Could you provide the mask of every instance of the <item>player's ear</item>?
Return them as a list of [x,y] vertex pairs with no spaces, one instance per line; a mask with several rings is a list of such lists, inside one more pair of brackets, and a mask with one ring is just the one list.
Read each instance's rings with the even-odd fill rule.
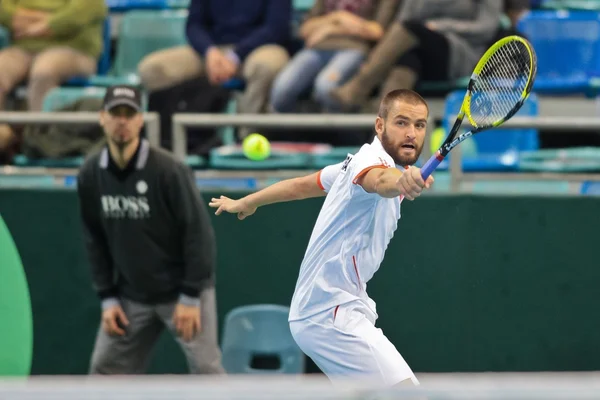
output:
[[385,121],[382,117],[378,116],[376,119],[375,124],[375,129],[378,135],[381,135],[385,130]]
[[103,127],[104,127],[105,122],[105,118],[106,112],[104,111],[100,111],[99,121],[99,125]]

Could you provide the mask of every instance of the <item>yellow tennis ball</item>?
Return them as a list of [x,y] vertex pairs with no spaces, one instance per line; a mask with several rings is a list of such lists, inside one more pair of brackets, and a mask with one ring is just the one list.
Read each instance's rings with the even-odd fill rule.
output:
[[256,161],[260,161],[265,159],[270,156],[270,143],[267,138],[260,134],[256,133],[252,133],[246,137],[243,141],[242,145],[244,154],[248,159]]

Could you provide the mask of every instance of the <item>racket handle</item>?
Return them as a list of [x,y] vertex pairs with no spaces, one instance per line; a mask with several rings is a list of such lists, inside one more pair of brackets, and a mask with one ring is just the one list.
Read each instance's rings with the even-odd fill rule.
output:
[[422,179],[426,181],[427,179],[431,174],[439,165],[444,158],[440,155],[438,150],[434,155],[433,154],[430,158],[423,166],[421,169],[421,173]]

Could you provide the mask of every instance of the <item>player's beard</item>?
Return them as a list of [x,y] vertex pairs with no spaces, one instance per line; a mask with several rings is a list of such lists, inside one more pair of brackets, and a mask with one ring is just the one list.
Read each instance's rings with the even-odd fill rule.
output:
[[401,149],[391,143],[389,135],[385,129],[384,130],[381,136],[381,142],[384,149],[394,160],[396,164],[404,167],[414,165],[418,159],[421,153],[422,149],[422,145],[420,146],[416,143],[414,143],[415,148],[414,152],[414,156],[408,157],[400,155],[399,152]]

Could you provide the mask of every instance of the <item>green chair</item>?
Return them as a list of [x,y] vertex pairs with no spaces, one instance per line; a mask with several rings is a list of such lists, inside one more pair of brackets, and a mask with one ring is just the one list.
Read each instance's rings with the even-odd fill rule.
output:
[[[49,91],[45,97],[42,108],[42,112],[52,112],[77,101],[83,98],[103,98],[107,88],[99,87],[58,87]],[[67,157],[56,159],[32,159],[22,154],[14,156],[13,164],[20,167],[34,167],[57,168],[79,168],[84,161],[84,157]]]
[[287,169],[305,169],[310,162],[311,154],[300,152],[291,152],[274,150],[272,149],[270,157],[265,160],[259,161],[254,161],[246,158],[240,146],[234,145],[226,145],[211,150],[210,155],[210,165],[212,168],[223,169],[268,170]]
[[0,214],[0,312],[3,322],[0,331],[0,376],[29,376],[31,368],[33,351],[33,327],[31,302],[27,280],[18,251],[6,224]]
[[7,47],[10,45],[10,34],[8,30],[4,27],[0,25],[0,49]]
[[546,0],[542,2],[542,8],[553,9],[576,10],[600,10],[600,0]]
[[293,0],[293,9],[299,11],[306,11],[310,10],[313,6],[315,2],[315,0]]
[[321,169],[327,166],[339,163],[345,160],[346,156],[349,154],[356,154],[360,148],[360,146],[356,147],[349,147],[341,146],[334,148],[329,152],[322,154],[317,154],[313,155],[311,163],[311,167],[317,169]]
[[139,85],[139,78],[137,72],[139,62],[147,55],[155,51],[187,44],[185,33],[185,28],[188,12],[184,9],[173,9],[169,10],[137,10],[128,12],[124,16],[119,29],[119,38],[112,70],[105,76],[97,76],[90,79],[90,84],[94,86],[108,86],[116,84],[122,84]]
[[48,112],[52,112],[77,101],[83,98],[103,98],[107,88],[99,87],[57,87],[48,92],[44,99],[43,106],[43,111]]

